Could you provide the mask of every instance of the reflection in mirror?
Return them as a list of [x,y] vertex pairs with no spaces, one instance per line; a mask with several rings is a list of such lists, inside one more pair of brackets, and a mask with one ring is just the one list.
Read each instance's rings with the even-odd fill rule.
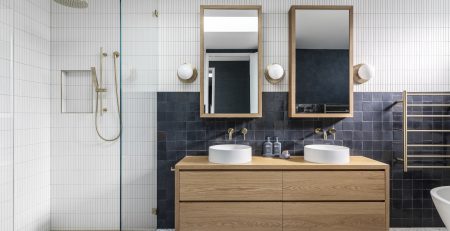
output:
[[237,114],[259,114],[259,45],[259,13],[257,9],[204,9],[203,14],[203,57],[204,63],[203,76],[203,113],[212,115]]
[[295,113],[341,113],[339,114],[351,113],[351,65],[351,53],[350,49],[351,43],[350,33],[351,13],[350,9],[344,9],[307,8],[305,9],[295,9]]

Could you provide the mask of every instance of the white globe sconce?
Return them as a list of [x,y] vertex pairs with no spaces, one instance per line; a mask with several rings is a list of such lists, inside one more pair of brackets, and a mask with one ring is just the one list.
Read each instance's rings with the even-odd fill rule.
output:
[[197,70],[192,64],[188,63],[183,63],[185,64],[180,65],[177,70],[177,75],[180,81],[186,83],[191,83],[195,81],[197,77]]
[[268,81],[273,84],[274,84],[278,83],[282,81],[285,75],[285,71],[283,67],[280,64],[274,63],[266,66],[265,72],[265,76]]
[[362,84],[368,81],[373,78],[375,74],[374,69],[371,65],[365,64],[359,64],[354,67],[354,75],[353,77],[355,82],[361,84]]

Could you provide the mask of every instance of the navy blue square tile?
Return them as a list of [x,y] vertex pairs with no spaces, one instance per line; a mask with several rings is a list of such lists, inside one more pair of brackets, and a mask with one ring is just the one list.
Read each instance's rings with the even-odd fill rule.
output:
[[372,93],[370,92],[364,92],[363,95],[363,101],[372,101]]
[[[402,162],[394,161],[394,157],[403,158],[402,126],[403,110],[401,103],[395,102],[402,99],[402,94],[398,92],[354,92],[354,118],[338,119],[290,119],[287,115],[288,93],[263,93],[263,119],[201,119],[199,115],[199,92],[158,92],[157,97],[157,119],[158,209],[161,213],[158,217],[158,228],[173,228],[173,219],[174,189],[173,174],[170,169],[177,161],[188,155],[207,155],[209,145],[232,143],[247,144],[252,146],[255,155],[262,155],[262,146],[266,136],[278,136],[282,142],[283,148],[290,151],[292,155],[304,155],[304,145],[313,144],[332,144],[348,146],[351,150],[352,155],[363,155],[386,163],[391,164],[392,191],[391,196],[391,225],[395,226],[434,225],[443,225],[436,211],[429,195],[429,189],[442,185],[450,185],[450,171],[433,170],[429,171],[411,171],[403,173]],[[410,128],[423,129],[450,129],[450,120],[413,120],[409,124]],[[437,143],[450,141],[450,133],[447,137],[440,134],[424,134],[422,135],[410,135],[410,141],[421,143]],[[327,129],[332,127],[337,128],[336,141],[330,137],[325,141],[322,135],[314,134],[314,128],[322,128]],[[410,97],[410,102],[450,102],[450,97]],[[410,109],[415,113],[432,113],[436,114],[449,113],[447,109],[435,109],[428,107]],[[226,132],[227,128],[234,128],[236,132],[232,140],[228,140]],[[239,132],[242,127],[249,129],[245,141]],[[424,149],[419,151],[446,153],[445,149]]]

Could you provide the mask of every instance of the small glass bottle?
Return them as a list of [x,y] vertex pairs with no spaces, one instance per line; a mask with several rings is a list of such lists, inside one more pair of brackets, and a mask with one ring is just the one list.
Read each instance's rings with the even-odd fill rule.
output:
[[275,137],[275,142],[273,144],[273,156],[276,157],[280,157],[282,148],[281,146],[281,142],[280,144],[278,137]]
[[263,156],[266,157],[273,157],[273,145],[271,141],[270,142],[271,137],[267,137],[267,139],[265,143],[264,141],[263,148]]

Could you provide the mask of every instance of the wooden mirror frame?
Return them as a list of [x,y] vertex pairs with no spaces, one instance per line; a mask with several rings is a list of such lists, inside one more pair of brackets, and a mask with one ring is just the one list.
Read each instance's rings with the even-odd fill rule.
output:
[[[353,117],[354,106],[353,103],[353,6],[319,6],[299,5],[295,5],[290,8],[289,15],[289,109],[289,118],[342,118]],[[300,9],[315,10],[349,10],[349,82],[349,113],[297,113],[295,108],[296,102],[296,10],[302,10]]]
[[[262,45],[263,34],[262,7],[257,5],[201,5],[200,8],[200,117],[203,118],[262,118],[262,99],[263,77],[263,64],[262,66],[263,58],[263,43]],[[204,104],[204,85],[205,67],[204,62],[205,58],[204,45],[204,11],[208,9],[229,10],[256,10],[258,13],[258,113],[217,113],[209,114],[205,113]]]

